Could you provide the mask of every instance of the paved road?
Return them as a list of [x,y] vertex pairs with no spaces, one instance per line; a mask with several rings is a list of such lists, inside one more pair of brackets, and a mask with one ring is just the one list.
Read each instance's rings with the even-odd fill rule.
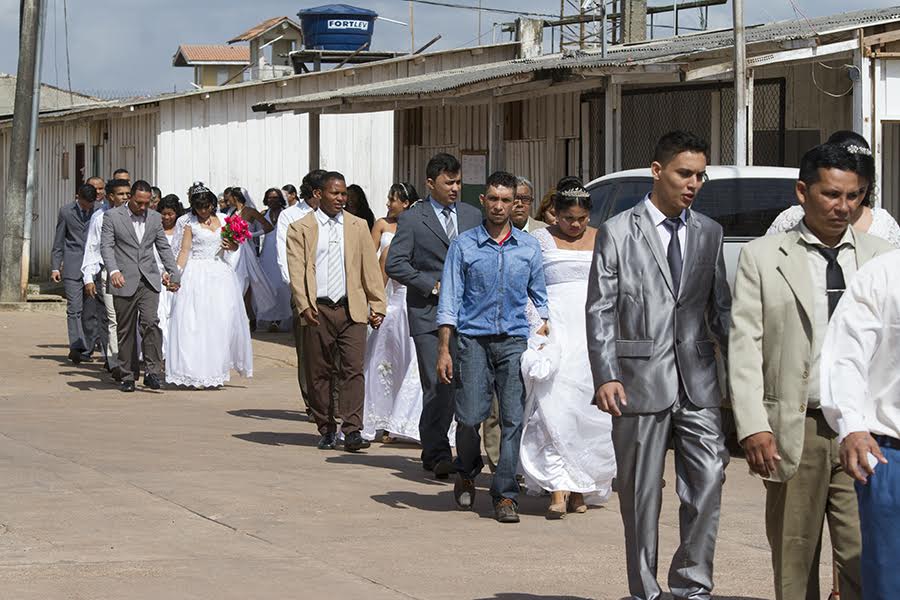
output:
[[[0,599],[84,599],[389,598],[496,600],[618,599],[626,595],[622,531],[615,499],[607,507],[551,523],[543,518],[545,499],[527,498],[522,501],[523,521],[518,526],[494,523],[483,478],[474,514],[453,511],[452,485],[424,478],[415,447],[376,444],[364,455],[317,451],[315,430],[299,410],[290,336],[264,333],[255,340],[256,371],[253,380],[236,379],[225,390],[119,393],[97,365],[76,367],[66,362],[64,315],[0,312],[0,588]],[[762,486],[747,475],[743,461],[734,461],[728,472],[716,567],[717,597],[747,600],[772,597],[771,572],[763,525]],[[661,572],[664,576],[678,537],[674,474],[670,464],[661,527]],[[827,588],[830,566],[823,566],[823,589]]]

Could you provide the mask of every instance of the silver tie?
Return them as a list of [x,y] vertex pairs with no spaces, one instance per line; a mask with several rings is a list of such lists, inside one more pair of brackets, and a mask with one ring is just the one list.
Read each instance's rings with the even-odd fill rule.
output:
[[341,299],[343,295],[341,288],[343,283],[342,271],[341,244],[339,233],[340,223],[333,219],[329,221],[330,230],[329,233],[328,256],[328,297],[335,302]]
[[445,223],[445,229],[448,239],[452,242],[457,236],[457,232],[455,223],[452,217],[452,209],[448,206],[443,208],[442,213],[444,217]]

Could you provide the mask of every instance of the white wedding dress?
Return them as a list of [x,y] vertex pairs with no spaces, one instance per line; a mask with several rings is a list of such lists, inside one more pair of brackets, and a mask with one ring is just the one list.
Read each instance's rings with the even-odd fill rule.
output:
[[[380,328],[372,332],[368,339],[364,365],[365,381],[365,398],[362,436],[368,440],[374,439],[377,431],[382,430],[393,436],[419,442],[418,425],[422,407],[422,392],[417,364],[416,351],[410,334],[406,309],[406,287],[389,279],[386,289],[388,300],[386,315]],[[389,246],[394,234],[390,232],[383,232],[380,242],[379,255]]]
[[[872,210],[872,220],[867,233],[880,238],[888,242],[896,248],[900,248],[900,227],[897,222],[887,210],[875,206]],[[801,205],[794,205],[783,211],[777,216],[765,234],[772,235],[783,233],[793,229],[804,219],[805,211]]]
[[252,377],[252,349],[248,318],[245,311],[240,283],[233,268],[223,255],[233,253],[221,252],[221,227],[215,231],[203,228],[193,216],[184,224],[192,229],[192,244],[188,260],[182,273],[180,289],[174,293],[169,321],[169,332],[165,342],[166,370],[166,382],[173,384],[201,388],[221,386],[229,380],[232,368],[245,377]]
[[546,228],[531,233],[541,244],[549,305],[550,331],[548,338],[532,338],[521,362],[531,411],[527,418],[521,441],[520,466],[529,494],[539,494],[545,491],[566,491],[583,493],[587,504],[602,504],[608,500],[616,470],[615,458],[611,438],[611,417],[592,404],[594,394],[592,377],[588,358],[584,307],[586,303],[588,279],[593,251],[560,250]]
[[254,221],[250,226],[250,230],[253,235],[254,239],[241,244],[236,252],[235,271],[241,286],[242,295],[246,293],[248,287],[252,292],[252,300],[254,312],[259,313],[267,313],[277,305],[277,295],[261,266],[257,251],[255,242],[262,233],[262,227]]
[[[169,318],[171,311],[171,307],[174,294],[163,286],[160,291],[158,309],[159,327],[162,333],[163,339],[163,358],[165,358],[165,347],[169,329]],[[175,232],[171,234],[165,234],[173,254],[177,258],[180,248],[176,248],[174,245]],[[165,269],[160,257],[154,246],[154,252],[157,262],[158,268],[160,273],[164,273]]]
[[[276,230],[263,236],[261,253],[259,261],[264,274],[275,294],[275,303],[269,310],[263,310],[254,294],[254,307],[257,321],[285,321],[290,319],[292,315],[291,302],[291,287],[283,281],[277,259],[277,247]],[[276,228],[276,223],[272,222],[267,211],[265,218]]]

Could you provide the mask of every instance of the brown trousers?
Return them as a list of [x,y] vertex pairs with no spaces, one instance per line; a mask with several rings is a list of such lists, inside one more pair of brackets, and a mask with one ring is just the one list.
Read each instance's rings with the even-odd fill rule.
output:
[[[332,306],[317,304],[319,326],[308,325],[303,326],[303,355],[309,396],[307,401],[320,434],[336,431],[337,427],[331,400],[331,384],[333,375],[338,374],[338,396],[337,409],[342,422],[341,429],[344,435],[361,430],[364,401],[364,373],[363,368],[366,345],[367,325],[353,322],[346,306]],[[340,360],[339,366],[333,359],[335,347]]]

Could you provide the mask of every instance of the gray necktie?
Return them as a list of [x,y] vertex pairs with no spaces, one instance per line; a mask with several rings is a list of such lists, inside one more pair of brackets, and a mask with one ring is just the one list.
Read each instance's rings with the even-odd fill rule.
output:
[[683,267],[683,260],[678,232],[683,220],[679,218],[668,218],[662,223],[669,231],[671,235],[667,250],[667,258],[672,278],[675,295],[679,293]]
[[445,229],[448,239],[452,242],[457,236],[457,232],[455,223],[452,217],[452,209],[448,206],[443,208],[442,213],[444,217],[445,223]]

